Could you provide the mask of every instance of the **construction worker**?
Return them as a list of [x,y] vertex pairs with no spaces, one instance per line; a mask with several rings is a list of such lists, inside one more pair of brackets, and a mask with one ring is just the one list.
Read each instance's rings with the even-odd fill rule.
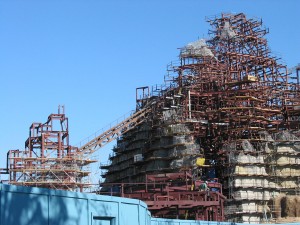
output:
[[199,189],[199,191],[207,191],[208,189],[208,185],[207,187],[208,183],[206,180],[205,182],[200,184]]

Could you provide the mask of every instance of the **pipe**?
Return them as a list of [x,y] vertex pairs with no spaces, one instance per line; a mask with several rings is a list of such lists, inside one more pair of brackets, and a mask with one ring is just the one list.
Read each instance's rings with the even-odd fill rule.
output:
[[6,167],[6,174],[10,173],[7,171],[9,171],[8,167],[9,155],[9,150],[7,153]]
[[188,94],[189,106],[189,119],[191,119],[191,101],[190,90],[188,90]]

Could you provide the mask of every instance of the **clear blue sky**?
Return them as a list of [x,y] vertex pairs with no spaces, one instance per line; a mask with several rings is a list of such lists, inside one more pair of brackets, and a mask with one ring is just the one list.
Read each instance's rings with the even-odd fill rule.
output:
[[[250,17],[262,18],[265,25],[271,29],[268,38],[271,49],[283,58],[289,68],[300,62],[300,31],[299,18],[300,0],[260,0],[238,1],[163,0],[110,1],[90,0],[28,0],[24,1],[0,0],[0,86],[1,104],[0,167],[4,167],[6,152],[10,149],[24,149],[24,143],[28,136],[28,129],[32,122],[45,122],[49,114],[56,113],[58,104],[64,104],[69,121],[71,144],[75,145],[82,139],[93,133],[125,113],[135,108],[135,87],[164,83],[163,82],[167,64],[178,57],[178,48],[199,38],[207,37],[208,25],[205,21],[205,17],[227,12],[243,12]],[[105,161],[110,147],[100,151],[101,160]]]

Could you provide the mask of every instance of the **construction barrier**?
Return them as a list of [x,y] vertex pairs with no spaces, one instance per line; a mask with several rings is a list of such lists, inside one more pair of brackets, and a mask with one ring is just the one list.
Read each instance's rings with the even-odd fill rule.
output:
[[[237,225],[240,223],[204,221],[184,220],[170,219],[152,218],[145,203],[139,200],[101,195],[80,193],[76,192],[64,191],[49,189],[8,185],[0,184],[0,225]],[[284,224],[285,225],[299,225],[297,223]]]

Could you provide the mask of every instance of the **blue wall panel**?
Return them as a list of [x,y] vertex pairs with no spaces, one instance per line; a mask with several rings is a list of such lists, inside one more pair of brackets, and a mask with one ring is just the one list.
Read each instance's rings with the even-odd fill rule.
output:
[[0,225],[109,225],[151,225],[151,217],[146,204],[138,200],[91,194],[87,194],[38,188],[33,188],[9,185],[4,185],[0,184]]
[[148,212],[147,208],[143,207],[144,206],[139,205],[139,213],[138,211],[139,219],[139,223],[142,224],[147,224],[148,220],[149,216],[150,218],[150,214],[148,214]]
[[[145,203],[138,200],[91,194],[85,194],[79,193],[38,188],[32,188],[17,186],[0,184],[0,225],[241,225],[227,222],[222,222],[200,221],[152,218]],[[300,225],[300,223],[294,223],[284,225]]]
[[82,199],[58,196],[50,196],[49,203],[49,209],[50,207],[49,216],[49,220],[50,224],[65,225],[89,224],[88,217],[88,200],[86,199]]
[[118,213],[119,203],[112,200],[111,201],[97,200],[90,200],[89,203],[89,210],[92,214],[93,216],[97,217],[113,217],[118,218]]
[[24,193],[10,192],[2,193],[1,202],[1,206],[5,206],[1,210],[1,224],[6,225],[17,225],[28,224],[33,225],[48,224],[48,196],[43,195]]
[[138,205],[123,203],[122,202],[120,209],[120,221],[122,221],[122,224],[139,224],[138,206]]

